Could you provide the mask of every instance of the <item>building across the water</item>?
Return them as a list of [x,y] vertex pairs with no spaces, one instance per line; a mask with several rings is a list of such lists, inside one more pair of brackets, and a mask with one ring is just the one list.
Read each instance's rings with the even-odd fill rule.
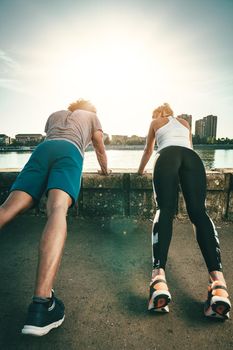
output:
[[199,136],[200,138],[204,138],[209,139],[207,138],[216,139],[217,131],[217,116],[211,115],[209,115],[205,117],[196,121],[195,126],[195,136]]
[[0,134],[0,145],[9,145],[11,142],[11,138],[8,136],[4,134]]
[[41,134],[19,134],[15,135],[15,137],[16,143],[27,144],[27,143],[36,142],[41,142],[43,139],[43,135]]

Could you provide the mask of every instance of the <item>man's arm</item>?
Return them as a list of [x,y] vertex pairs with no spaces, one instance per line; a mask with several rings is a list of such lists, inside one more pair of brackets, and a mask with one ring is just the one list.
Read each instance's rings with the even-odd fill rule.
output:
[[148,162],[154,150],[155,141],[154,122],[155,121],[152,121],[149,129],[147,139],[146,144],[143,155],[141,159],[140,165],[138,170],[138,174],[142,175],[144,173],[144,169]]
[[107,166],[107,158],[104,144],[103,139],[103,135],[102,131],[98,130],[96,130],[93,135],[92,140],[93,146],[95,150],[98,162],[100,166],[102,174],[107,175],[110,173],[110,172]]

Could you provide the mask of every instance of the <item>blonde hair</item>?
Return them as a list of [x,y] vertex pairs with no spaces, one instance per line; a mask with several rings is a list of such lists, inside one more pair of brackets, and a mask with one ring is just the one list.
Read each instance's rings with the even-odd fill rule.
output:
[[152,118],[164,117],[173,116],[173,111],[168,103],[164,103],[164,104],[158,107],[153,111]]
[[76,110],[76,109],[80,109],[85,110],[96,113],[96,109],[95,107],[90,101],[82,99],[80,99],[78,100],[73,102],[69,105],[68,110],[70,110],[72,112]]

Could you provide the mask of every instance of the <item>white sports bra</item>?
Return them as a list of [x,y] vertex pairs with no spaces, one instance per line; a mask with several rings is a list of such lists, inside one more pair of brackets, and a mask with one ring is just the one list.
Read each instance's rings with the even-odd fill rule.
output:
[[171,146],[180,146],[188,148],[192,149],[191,148],[191,146],[189,136],[189,129],[180,123],[175,117],[170,116],[169,117],[168,116],[169,122],[158,129],[155,133],[158,148],[157,152],[166,147]]

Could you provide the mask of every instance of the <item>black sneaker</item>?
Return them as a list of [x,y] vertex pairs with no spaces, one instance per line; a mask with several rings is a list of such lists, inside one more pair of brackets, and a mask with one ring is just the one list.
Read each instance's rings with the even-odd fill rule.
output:
[[63,302],[56,298],[52,291],[52,299],[45,299],[37,297],[33,297],[33,302],[29,305],[27,318],[24,326],[22,330],[22,334],[27,335],[42,336],[48,333],[51,329],[59,327],[63,322],[65,317],[64,312],[65,308]]

